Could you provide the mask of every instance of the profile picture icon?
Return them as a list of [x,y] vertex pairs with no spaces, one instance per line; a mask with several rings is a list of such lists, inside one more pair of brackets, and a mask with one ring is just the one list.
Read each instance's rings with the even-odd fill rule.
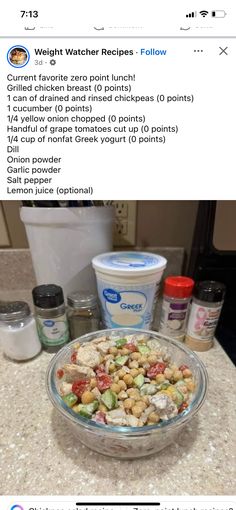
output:
[[29,62],[30,56],[29,52],[26,47],[20,46],[12,46],[8,51],[7,55],[7,59],[10,65],[14,67],[19,68],[24,67]]

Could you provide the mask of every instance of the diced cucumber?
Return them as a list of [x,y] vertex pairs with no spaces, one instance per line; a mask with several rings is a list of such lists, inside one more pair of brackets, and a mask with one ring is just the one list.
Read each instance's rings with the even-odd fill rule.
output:
[[110,410],[114,409],[117,405],[117,396],[112,390],[108,389],[102,395],[101,400],[109,410]]
[[145,346],[147,345],[138,344],[138,346],[137,347],[139,352],[143,355],[147,354],[151,352],[149,347]]
[[168,382],[163,382],[161,385],[161,390],[167,389],[170,385],[170,383]]
[[134,378],[134,382],[135,386],[138,386],[136,387],[141,388],[144,384],[144,378],[143,374],[140,374]]
[[87,418],[91,418],[94,412],[98,409],[99,404],[100,403],[96,400],[91,403],[86,405],[82,404],[75,406],[73,408],[74,411],[82,416]]
[[71,393],[68,394],[62,397],[63,401],[65,402],[67,406],[71,408],[75,405],[78,400],[78,398],[75,394],[71,392]]
[[124,346],[126,343],[127,345],[127,340],[124,338],[120,338],[122,339],[119,339],[115,341],[115,346],[118,348]]
[[157,385],[151,384],[145,384],[141,387],[140,392],[141,396],[148,395],[155,395],[153,394],[157,393],[158,389]]
[[123,366],[127,361],[129,357],[128,355],[123,355],[125,356],[118,356],[115,360],[115,364],[121,366]]

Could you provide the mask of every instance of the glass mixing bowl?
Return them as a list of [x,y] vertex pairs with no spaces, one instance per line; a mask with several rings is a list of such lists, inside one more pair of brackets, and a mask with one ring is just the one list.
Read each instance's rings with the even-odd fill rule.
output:
[[[153,454],[161,450],[174,441],[177,436],[200,409],[205,399],[206,395],[208,380],[206,369],[198,356],[183,344],[153,331],[140,330],[128,328],[118,328],[102,330],[87,334],[71,342],[64,347],[52,358],[47,371],[47,389],[49,397],[56,410],[64,416],[78,440],[91,449],[102,454],[123,459],[132,459]],[[88,342],[96,338],[104,336],[117,338],[132,335],[145,334],[152,338],[157,339],[162,347],[167,347],[171,357],[171,361],[179,366],[185,364],[189,367],[193,374],[196,385],[196,389],[189,407],[182,413],[167,421],[163,421],[151,426],[135,427],[127,427],[103,425],[82,417],[76,413],[66,405],[59,394],[57,386],[59,382],[55,372],[66,363],[70,363],[70,357],[73,351],[74,344]]]

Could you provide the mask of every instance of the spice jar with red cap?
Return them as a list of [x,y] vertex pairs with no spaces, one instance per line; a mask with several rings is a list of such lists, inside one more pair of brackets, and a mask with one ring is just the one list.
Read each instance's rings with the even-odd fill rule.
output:
[[182,276],[168,276],[164,282],[163,299],[161,316],[159,329],[161,333],[176,339],[180,341],[184,341],[188,316],[189,305],[194,285],[194,281],[190,278]]

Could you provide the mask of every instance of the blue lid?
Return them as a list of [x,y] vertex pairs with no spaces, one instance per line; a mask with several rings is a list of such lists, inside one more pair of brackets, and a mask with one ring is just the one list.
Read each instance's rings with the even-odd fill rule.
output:
[[93,267],[98,270],[114,274],[135,274],[139,273],[146,274],[155,272],[159,270],[164,270],[168,261],[162,256],[147,252],[124,251],[122,252],[110,252],[99,255],[93,258],[92,263]]

